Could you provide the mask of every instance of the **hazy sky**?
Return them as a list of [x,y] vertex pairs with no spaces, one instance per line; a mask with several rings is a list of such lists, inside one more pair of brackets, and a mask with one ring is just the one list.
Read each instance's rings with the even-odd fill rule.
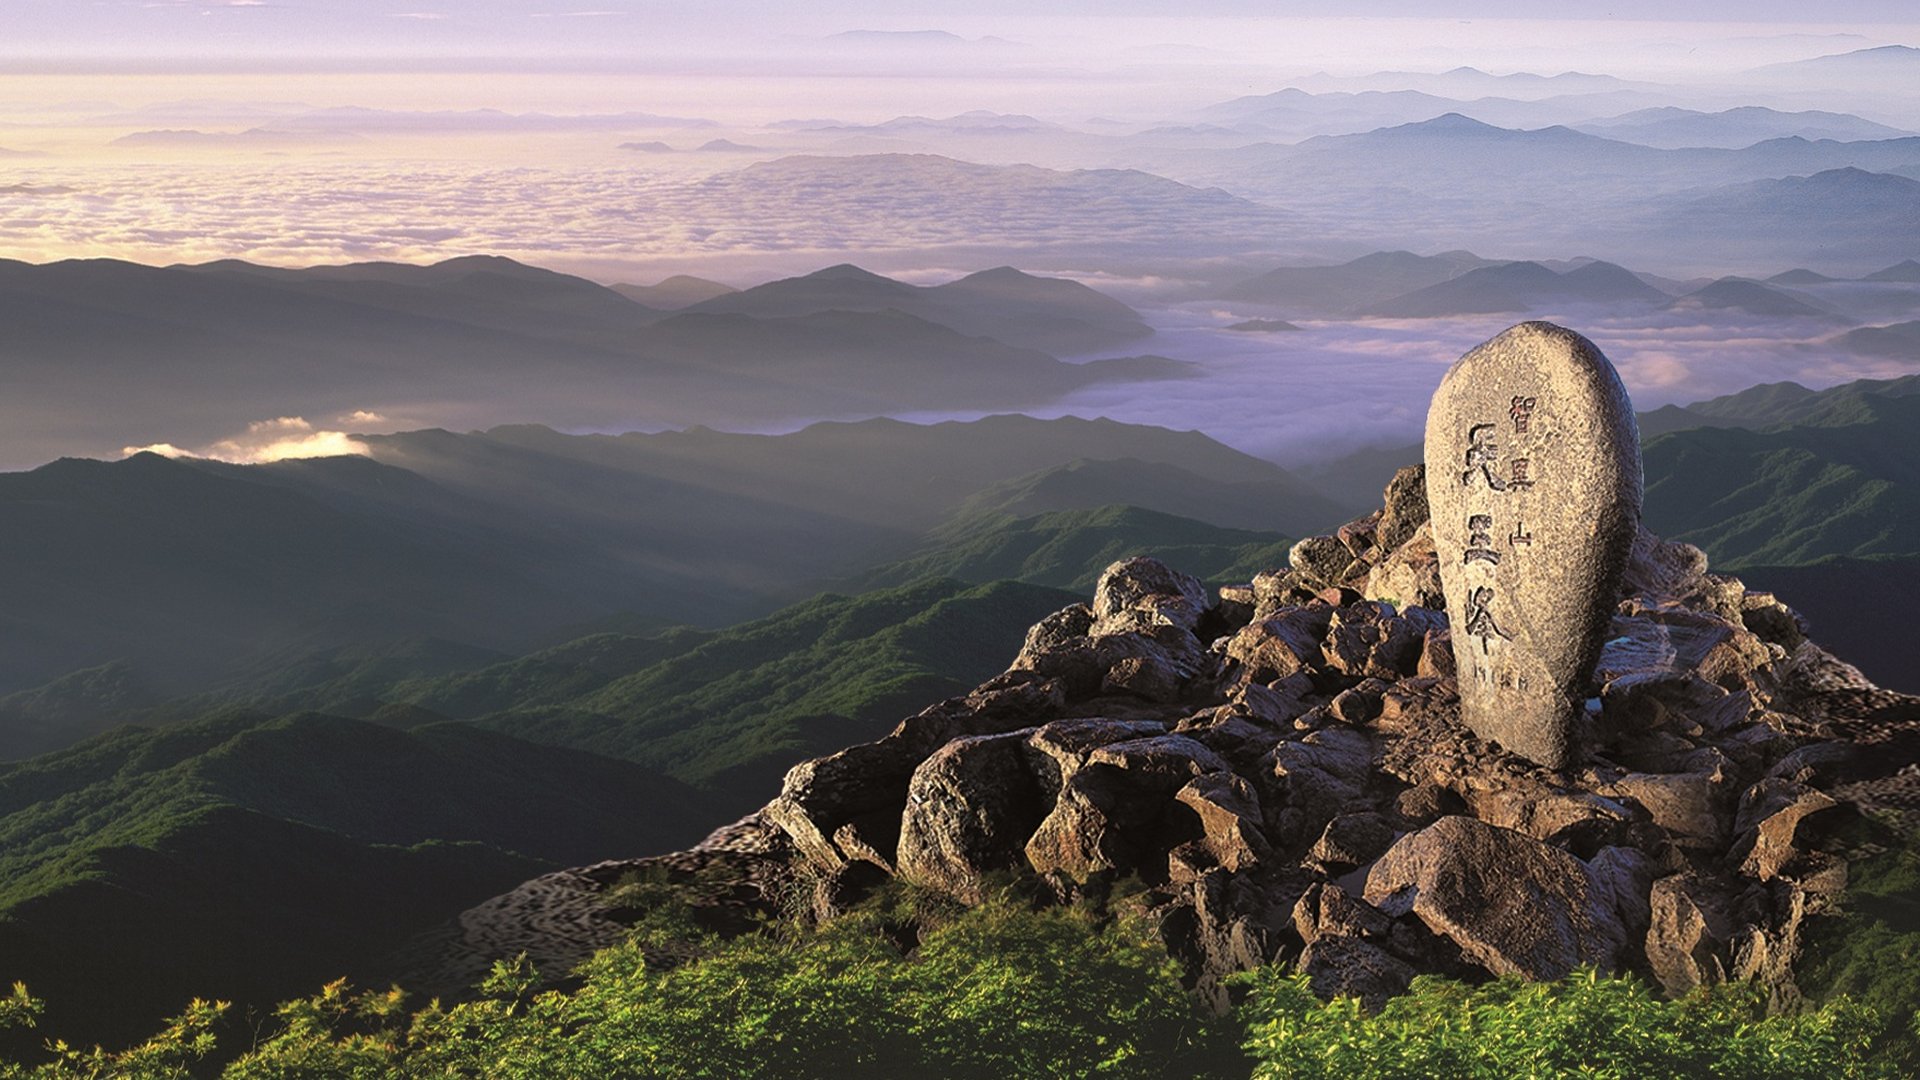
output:
[[[459,57],[472,61],[506,58],[735,55],[783,41],[815,39],[847,30],[946,30],[971,38],[1000,36],[1016,47],[1178,44],[1237,52],[1288,52],[1314,43],[1328,21],[1366,53],[1387,61],[1425,45],[1447,45],[1504,33],[1486,23],[1578,21],[1612,28],[1577,36],[1593,46],[1623,35],[1701,37],[1722,33],[1838,32],[1847,29],[1893,35],[1920,20],[1910,0],[1747,0],[1741,3],[1696,3],[1637,0],[1573,3],[1533,0],[1470,0],[1441,6],[1407,0],[1193,0],[1178,4],[1140,0],[1095,0],[1038,5],[1018,0],[977,0],[967,5],[841,0],[803,5],[784,0],[708,0],[699,4],[597,0],[491,0],[457,3],[439,0],[5,0],[5,34],[0,54],[12,72],[80,61],[172,61],[181,69],[215,69],[252,58],[304,56],[340,63],[353,59]],[[1564,31],[1535,30],[1542,39],[1564,38]]]
[[[1342,91],[1418,84],[1466,102],[1484,95],[1531,107],[1562,90],[1538,80],[1318,79],[1383,71],[1600,72],[1629,80],[1517,127],[1569,123],[1660,105],[1834,109],[1920,132],[1920,109],[1904,77],[1772,84],[1753,68],[1891,44],[1920,45],[1920,4],[1912,0],[1689,2],[1682,0],[1467,0],[1442,6],[1408,0],[1081,0],[1072,3],[738,0],[0,0],[0,259],[111,257],[156,264],[236,258],[287,266],[375,259],[423,262],[483,252],[618,282],[698,272],[740,285],[847,261],[926,282],[1003,264],[1077,277],[1143,304],[1189,295],[1194,283],[1288,263],[1340,261],[1375,245],[1429,248],[1417,237],[1372,238],[1368,189],[1330,210],[1299,190],[1252,197],[1202,173],[1189,187],[1126,169],[1171,174],[1191,155],[1279,135],[1205,132],[1216,104],[1297,84]],[[1155,387],[1156,399],[1088,393],[1061,407],[1202,424],[1256,453],[1295,454],[1306,441],[1407,438],[1443,361],[1492,330],[1474,323],[1327,330],[1279,345],[1213,329],[1229,315],[1205,312],[1198,327],[1173,328],[1154,348],[1211,362],[1207,379]],[[1824,383],[1876,372],[1817,344],[1835,325],[1742,327],[1721,322],[1607,326],[1629,381],[1654,400],[1690,400],[1766,377]],[[1852,275],[1894,260],[1794,248],[1754,258],[1707,247],[1616,256],[1606,234],[1522,251],[1484,234],[1469,243],[1488,258],[1605,255],[1666,275],[1776,272],[1797,265]],[[903,116],[949,117],[974,109],[1031,115],[1045,122],[1035,137],[838,132]],[[1356,421],[1354,400],[1294,401],[1296,423],[1282,439],[1265,405],[1314,366],[1367,373],[1356,386],[1373,402]],[[292,400],[284,418],[233,417],[236,439],[328,448],[338,419]],[[1434,190],[1434,220],[1444,221],[1457,191]],[[1421,340],[1432,363],[1394,366]],[[424,116],[404,110],[481,110],[496,114]],[[551,420],[515,412],[478,420]]]

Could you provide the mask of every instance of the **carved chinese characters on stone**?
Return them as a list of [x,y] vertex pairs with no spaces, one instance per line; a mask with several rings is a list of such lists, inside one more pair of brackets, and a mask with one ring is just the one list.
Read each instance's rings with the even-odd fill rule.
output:
[[1574,727],[1640,515],[1641,479],[1638,437],[1630,402],[1612,366],[1594,345],[1571,331],[1542,321],[1517,325],[1464,356],[1448,372],[1433,400],[1427,420],[1425,453],[1434,538],[1450,618],[1464,719],[1478,734],[1545,766],[1564,768],[1575,760]]

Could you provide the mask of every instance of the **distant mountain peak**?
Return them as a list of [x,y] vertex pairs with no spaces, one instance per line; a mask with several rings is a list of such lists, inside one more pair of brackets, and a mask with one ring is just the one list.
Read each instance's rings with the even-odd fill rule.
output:
[[897,285],[902,284],[882,275],[874,273],[852,263],[842,263],[826,267],[803,276],[798,280],[883,282],[888,284]]
[[1491,132],[1507,130],[1472,118],[1458,112],[1448,112],[1429,120],[1411,123],[1387,129],[1395,131],[1411,131],[1415,130]]

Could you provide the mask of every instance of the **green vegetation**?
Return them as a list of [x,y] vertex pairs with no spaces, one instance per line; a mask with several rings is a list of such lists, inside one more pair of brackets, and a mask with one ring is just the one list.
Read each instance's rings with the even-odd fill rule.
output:
[[1014,579],[1059,587],[1090,595],[1102,569],[1118,559],[1146,554],[1209,581],[1246,581],[1260,571],[1285,564],[1292,541],[1276,533],[1231,529],[1131,506],[1111,505],[1095,509],[1059,511],[1023,517],[991,512],[963,517],[931,533],[920,549],[906,559],[873,572],[862,580],[871,585],[887,585],[935,574],[971,581]]
[[1846,994],[1875,1010],[1884,1022],[1876,1035],[1876,1049],[1905,1068],[1905,1075],[1920,1075],[1920,1027],[1910,1027],[1898,1021],[1920,1010],[1920,840],[1910,836],[1875,853],[1849,860],[1845,910],[1836,918],[1815,921],[1809,933],[1800,979],[1804,990],[1820,998]]
[[1920,447],[1908,435],[1920,425],[1920,398],[1854,394],[1827,398],[1823,407],[1806,416],[1805,424],[1760,432],[1734,428],[1702,428],[1668,434],[1647,442],[1644,451],[1646,478],[1645,519],[1658,533],[1703,547],[1716,566],[1737,570],[1740,566],[1798,564],[1829,556],[1920,555]]
[[[1868,1045],[1882,1019],[1870,1006],[1841,999],[1796,1015],[1765,1017],[1758,994],[1735,986],[1666,1003],[1637,980],[1582,971],[1551,985],[1504,979],[1476,987],[1428,977],[1371,1017],[1353,999],[1317,1000],[1302,977],[1272,967],[1244,977],[1249,993],[1234,1014],[1212,1019],[1199,1010],[1146,918],[1071,908],[1033,909],[1009,895],[920,929],[917,943],[903,951],[900,895],[811,932],[766,930],[729,941],[701,937],[690,960],[662,961],[659,938],[685,939],[669,915],[583,964],[573,989],[542,991],[525,960],[497,963],[476,1000],[411,1008],[400,990],[355,993],[342,980],[278,1008],[275,1020],[250,1041],[223,1023],[224,1006],[199,1000],[157,1037],[124,1052],[56,1050],[0,1064],[5,1080],[63,1080],[85,1076],[186,1077],[199,1061],[224,1060],[228,1080],[422,1076],[511,1078],[597,1076],[677,1078],[1083,1078],[1425,1078],[1442,1079],[1711,1077],[1739,1080],[1886,1078],[1910,1075]],[[0,1004],[0,1025],[36,1024],[39,1003],[20,988]]]
[[[776,614],[701,638],[683,637],[686,651],[617,677],[584,671],[578,662],[546,668],[547,679],[526,680],[527,668],[515,663],[456,678],[394,687],[392,699],[456,715],[497,691],[496,710],[476,722],[526,738],[630,759],[727,794],[742,812],[765,801],[782,772],[800,759],[874,737],[927,704],[969,690],[1006,667],[1031,624],[1081,596],[1010,581],[972,587],[950,580],[930,580],[853,597],[826,594]],[[562,702],[549,689],[555,678],[580,691]]]
[[56,1027],[89,1038],[128,1037],[200,993],[263,1005],[344,972],[362,973],[411,935],[547,869],[603,858],[666,851],[695,841],[722,817],[704,795],[642,767],[452,724],[409,732],[315,713],[273,717],[237,710],[161,729],[123,728],[78,746],[0,770],[0,976],[27,980],[52,1000]]
[[1649,1077],[1712,1077],[1733,1080],[1892,1078],[1909,1075],[1892,1063],[1869,1055],[1869,1041],[1880,1018],[1866,1006],[1842,999],[1798,1015],[1765,1016],[1763,995],[1741,985],[1697,993],[1679,1001],[1663,1001],[1637,979],[1579,971],[1556,983],[1529,983],[1510,977],[1473,987],[1428,976],[1418,977],[1409,993],[1389,1001],[1378,1015],[1367,1015],[1351,997],[1325,1004],[1314,998],[1303,979],[1269,968],[1253,975],[1254,992],[1242,1011],[1249,1021],[1248,1049],[1258,1058],[1255,1080],[1314,1077],[1378,1080],[1419,1077],[1500,1080],[1515,1077],[1576,1077],[1595,1080],[1638,1080]]

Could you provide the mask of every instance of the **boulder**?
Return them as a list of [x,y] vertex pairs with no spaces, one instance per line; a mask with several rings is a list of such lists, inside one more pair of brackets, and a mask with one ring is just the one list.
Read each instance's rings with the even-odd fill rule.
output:
[[911,778],[902,815],[896,864],[900,879],[938,891],[968,904],[982,901],[981,878],[993,871],[1019,864],[1027,841],[1045,813],[1040,787],[1027,767],[1025,750],[1031,731],[955,739],[922,763]]
[[1377,546],[1377,530],[1380,517],[1380,510],[1365,516],[1343,524],[1335,532],[1336,537],[1356,559],[1366,558]]
[[1368,1011],[1377,1012],[1391,998],[1405,993],[1416,973],[1412,966],[1366,939],[1340,934],[1326,934],[1310,942],[1303,951],[1298,963],[1300,971],[1305,974],[1314,993],[1323,998],[1342,996],[1358,998]]
[[1194,777],[1176,793],[1175,798],[1198,816],[1203,834],[1201,840],[1215,864],[1229,872],[1246,869],[1270,855],[1269,846],[1261,830],[1262,814],[1258,797],[1249,781],[1231,772],[1211,772]]
[[1645,941],[1645,953],[1649,967],[1667,995],[1678,998],[1701,986],[1726,982],[1730,925],[1727,916],[1713,897],[1715,891],[1691,871],[1660,878],[1652,884],[1650,896],[1650,922]]
[[1325,935],[1340,935],[1373,939],[1385,939],[1393,928],[1393,920],[1364,901],[1350,895],[1340,885],[1330,882],[1316,882],[1307,889],[1293,909],[1292,920],[1295,931],[1305,943],[1309,944]]
[[797,850],[810,862],[824,869],[835,869],[849,859],[831,839],[838,828],[865,814],[899,807],[905,799],[907,784],[921,757],[910,748],[890,739],[859,745],[795,765],[785,776],[781,792],[763,811],[765,818],[786,833]]
[[1317,669],[1323,659],[1322,642],[1333,619],[1333,608],[1316,605],[1283,610],[1275,616],[1250,624],[1232,636],[1225,647],[1226,656],[1242,665],[1242,677],[1247,681],[1267,683]]
[[1676,772],[1667,774],[1629,773],[1605,785],[1602,790],[1611,797],[1629,799],[1647,811],[1655,825],[1663,829],[1677,846],[1691,850],[1725,850],[1731,825],[1728,793],[1714,775],[1689,772]]
[[1313,536],[1298,541],[1289,552],[1288,562],[1298,581],[1315,589],[1341,585],[1345,581],[1344,572],[1353,559],[1353,554],[1338,538],[1331,536]]
[[1308,852],[1308,856],[1330,871],[1344,871],[1370,863],[1388,849],[1396,838],[1395,829],[1383,814],[1371,810],[1337,815],[1327,825]]
[[1025,845],[1026,860],[1039,874],[1059,873],[1078,880],[1099,872],[1123,868],[1154,869],[1144,865],[1151,850],[1164,851],[1204,835],[1196,813],[1173,796],[1196,776],[1229,771],[1224,760],[1204,745],[1185,735],[1160,735],[1097,746],[1089,751],[1081,765],[1066,776],[1052,807]]
[[1629,937],[1613,907],[1611,890],[1598,886],[1587,866],[1572,855],[1520,833],[1455,815],[1400,839],[1368,870],[1364,898],[1390,916],[1412,914],[1434,932],[1456,943],[1465,959],[1496,975],[1516,975],[1535,980],[1558,979],[1584,963],[1609,971],[1618,967]]
[[1426,488],[1426,468],[1423,463],[1400,468],[1383,491],[1383,505],[1375,532],[1376,545],[1383,551],[1391,552],[1407,543],[1421,527],[1428,524],[1429,518]]
[[1749,845],[1741,866],[1742,873],[1763,881],[1770,881],[1787,873],[1811,849],[1802,834],[1810,817],[1837,809],[1842,804],[1826,794],[1788,781],[1766,779],[1755,785],[1743,798],[1740,814],[1743,825],[1741,830]]
[[1171,625],[1191,632],[1211,606],[1206,588],[1198,579],[1170,568],[1157,560],[1145,557],[1135,557],[1113,563],[1105,569],[1098,580],[1091,610],[1094,620],[1091,632],[1094,636],[1137,629],[1154,624]]
[[1423,526],[1407,541],[1394,549],[1371,567],[1361,592],[1364,598],[1385,602],[1400,608],[1419,606],[1434,610],[1444,609],[1445,599],[1440,577],[1438,559],[1429,529]]
[[1093,611],[1087,604],[1075,604],[1047,616],[1028,630],[1022,648],[1010,668],[1018,670],[1031,670],[1040,656],[1084,641],[1090,634],[1094,621]]
[[1406,615],[1398,614],[1389,604],[1364,600],[1336,610],[1332,613],[1322,647],[1323,665],[1328,670],[1353,677],[1392,680],[1414,673],[1428,630],[1433,628],[1436,621],[1432,613],[1423,608],[1411,607]]

